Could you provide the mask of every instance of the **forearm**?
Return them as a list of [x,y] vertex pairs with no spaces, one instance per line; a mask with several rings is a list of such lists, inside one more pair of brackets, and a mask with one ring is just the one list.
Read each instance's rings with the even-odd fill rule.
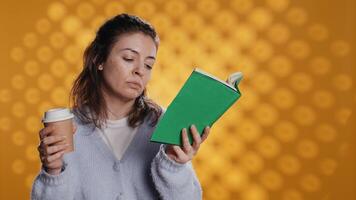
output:
[[161,146],[160,151],[153,160],[151,167],[152,178],[155,185],[163,200],[164,199],[172,199],[176,200],[181,199],[202,199],[202,190],[193,168],[191,162],[184,164],[179,164],[172,160],[165,154],[163,146]]
[[77,179],[74,172],[74,168],[71,164],[67,164],[67,162],[63,162],[65,163],[62,171],[57,175],[53,175],[48,173],[42,168],[39,174],[36,178],[33,184],[31,194],[31,200],[51,200],[74,199],[75,191],[77,184]]

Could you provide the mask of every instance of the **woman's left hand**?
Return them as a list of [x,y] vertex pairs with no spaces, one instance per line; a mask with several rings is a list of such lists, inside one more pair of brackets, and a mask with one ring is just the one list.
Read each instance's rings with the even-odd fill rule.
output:
[[182,137],[183,147],[181,147],[177,145],[167,145],[165,153],[173,160],[178,163],[183,164],[184,164],[191,160],[197,153],[199,149],[201,143],[203,143],[207,138],[209,134],[210,128],[209,126],[205,127],[202,137],[199,134],[194,124],[190,128],[192,135],[194,140],[192,146],[190,143],[188,137],[187,130],[184,128],[182,131]]

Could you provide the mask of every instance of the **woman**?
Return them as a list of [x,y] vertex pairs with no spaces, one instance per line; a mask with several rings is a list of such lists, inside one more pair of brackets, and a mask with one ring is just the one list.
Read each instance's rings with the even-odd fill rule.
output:
[[74,138],[75,152],[64,154],[65,146],[57,143],[66,139],[51,135],[52,128],[43,128],[39,133],[41,142],[38,148],[43,167],[34,182],[31,195],[31,199],[99,199],[103,200],[124,199],[202,199],[201,187],[190,161],[197,152],[201,143],[208,137],[209,127],[205,128],[201,138],[194,125],[190,128],[195,142],[190,146],[186,130],[182,129],[182,136],[183,146],[163,145],[149,142],[150,137],[163,111],[161,107],[145,96],[145,88],[151,76],[151,71],[155,62],[159,40],[153,27],[138,17],[126,14],[121,14],[105,22],[99,29],[93,42],[89,45],[84,54],[84,68],[74,83],[71,93],[73,104],[74,119],[76,128]]

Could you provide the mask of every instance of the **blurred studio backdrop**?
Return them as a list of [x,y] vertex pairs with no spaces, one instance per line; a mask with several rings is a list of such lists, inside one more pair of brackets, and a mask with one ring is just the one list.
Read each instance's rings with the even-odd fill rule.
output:
[[40,167],[37,150],[38,132],[42,127],[40,120],[44,111],[52,107],[69,106],[68,97],[72,82],[82,68],[82,55],[84,49],[92,39],[96,30],[106,19],[119,13],[126,12],[138,15],[152,23],[156,28],[161,39],[158,58],[148,90],[149,97],[167,107],[195,66],[224,79],[234,71],[242,71],[245,77],[241,85],[242,97],[214,126],[208,139],[193,162],[204,190],[204,199],[211,200],[235,199],[250,200],[296,200],[307,199],[314,200],[355,199],[355,124],[354,109],[356,101],[355,84],[355,21],[356,4],[354,0],[333,1],[329,0],[197,0],[49,0],[17,1],[1,0],[0,5],[1,24],[0,123],[0,147],[1,153],[0,200],[28,199],[32,182]]

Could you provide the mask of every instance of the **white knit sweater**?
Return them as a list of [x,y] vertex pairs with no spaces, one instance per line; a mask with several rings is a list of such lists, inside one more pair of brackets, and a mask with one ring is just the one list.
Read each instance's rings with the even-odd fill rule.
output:
[[109,200],[123,199],[132,200],[168,199],[173,200],[178,199],[193,200],[202,198],[202,190],[191,163],[181,164],[177,163],[169,158],[164,151],[164,146],[156,143],[151,143],[149,140],[154,128],[150,126],[150,117],[147,117],[143,124],[139,127],[136,134],[120,160],[118,160],[110,149],[99,135],[95,131],[95,127],[91,124],[82,124],[76,116],[75,119],[77,129],[74,139],[75,151],[64,155],[63,157],[65,169],[58,175],[51,175],[41,169],[33,184],[31,195],[31,199],[36,200]]

